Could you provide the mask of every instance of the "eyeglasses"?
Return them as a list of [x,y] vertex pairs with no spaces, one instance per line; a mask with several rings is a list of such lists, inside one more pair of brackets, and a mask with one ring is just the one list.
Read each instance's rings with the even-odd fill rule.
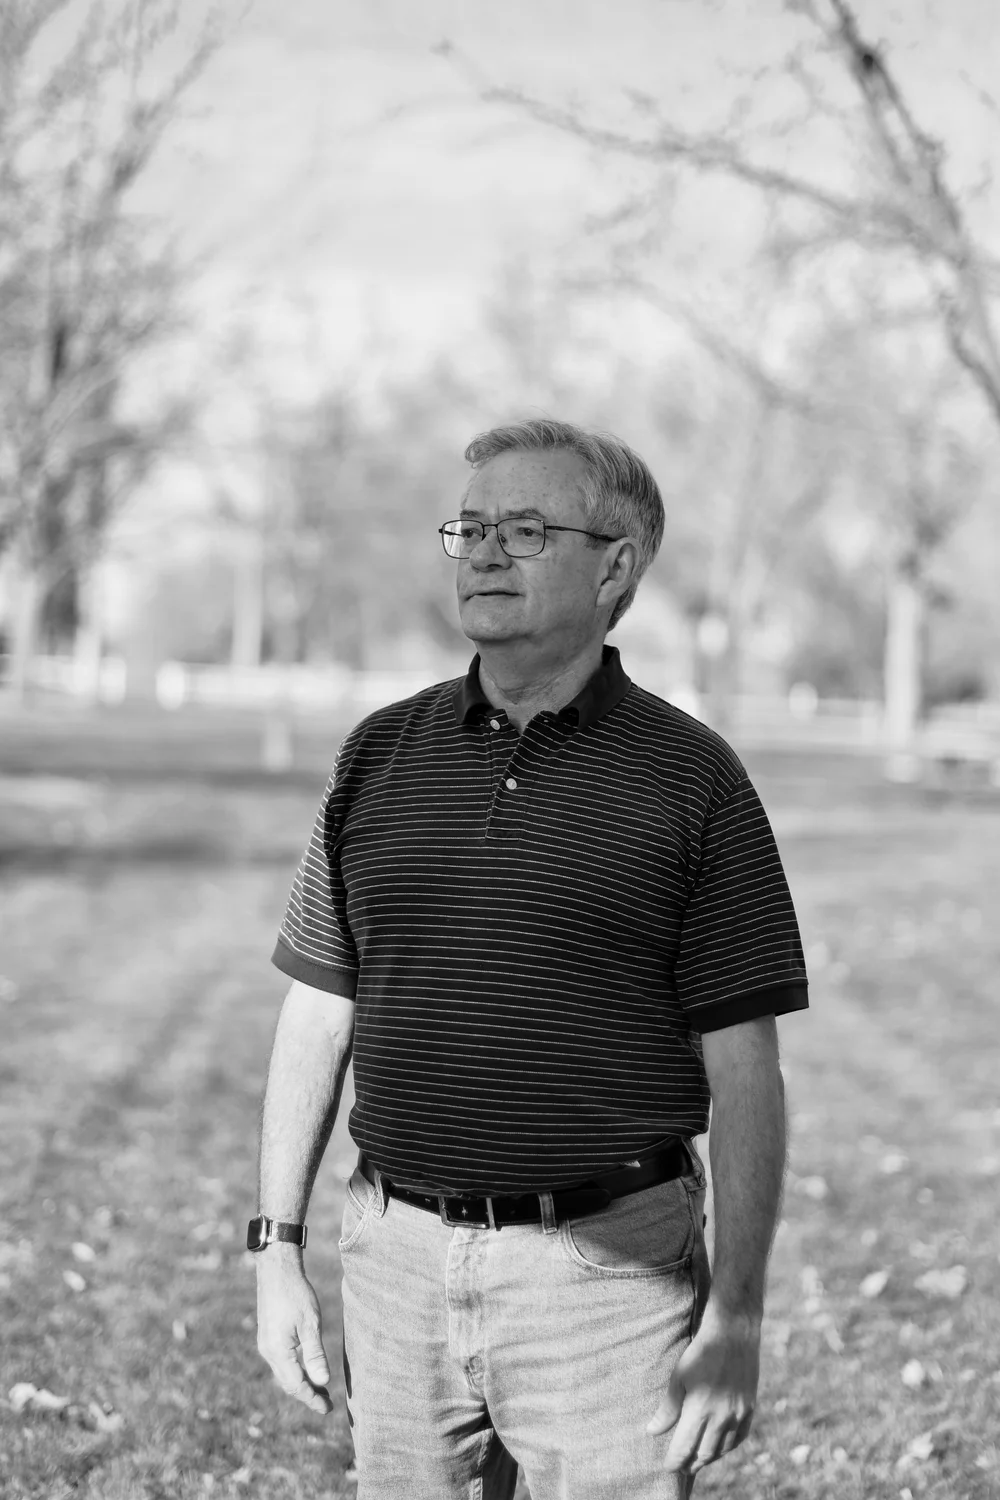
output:
[[613,541],[619,538],[571,527],[557,525],[526,517],[515,517],[496,524],[464,519],[447,522],[439,528],[445,552],[450,557],[460,559],[468,558],[474,549],[484,539],[488,529],[495,529],[502,549],[508,555],[514,557],[534,556],[542,552],[548,531],[577,532],[600,540]]

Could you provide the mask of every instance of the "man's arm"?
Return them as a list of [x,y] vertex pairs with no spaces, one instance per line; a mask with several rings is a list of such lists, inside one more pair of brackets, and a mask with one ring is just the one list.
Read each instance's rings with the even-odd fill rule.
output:
[[[259,1211],[267,1217],[290,1222],[304,1222],[314,1181],[335,1120],[353,1042],[354,1006],[351,1000],[293,981],[277,1024],[262,1113]],[[301,1247],[277,1241],[256,1254],[258,1297],[258,1349],[271,1367],[282,1389],[322,1415],[333,1409],[326,1387],[330,1374],[322,1343],[320,1309],[313,1289],[305,1276]]]
[[759,1352],[767,1264],[780,1205],[786,1150],[784,1090],[779,1064],[776,1022],[773,1015],[702,1034],[705,1067],[712,1098],[710,1150],[715,1221],[712,1287],[700,1328],[675,1368],[667,1395],[648,1430],[659,1435],[677,1423],[667,1455],[667,1469],[693,1472],[743,1443],[751,1428],[759,1374]]

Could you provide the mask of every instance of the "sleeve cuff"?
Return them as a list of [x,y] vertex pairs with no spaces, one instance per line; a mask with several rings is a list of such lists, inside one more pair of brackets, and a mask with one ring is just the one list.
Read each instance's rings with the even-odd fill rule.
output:
[[353,1000],[357,991],[358,970],[319,964],[305,958],[290,947],[283,939],[279,937],[270,961],[281,971],[292,978],[312,987]]
[[710,1003],[688,1012],[692,1029],[703,1034],[771,1014],[775,1016],[808,1008],[808,989],[806,980],[797,980],[771,986],[719,1003]]

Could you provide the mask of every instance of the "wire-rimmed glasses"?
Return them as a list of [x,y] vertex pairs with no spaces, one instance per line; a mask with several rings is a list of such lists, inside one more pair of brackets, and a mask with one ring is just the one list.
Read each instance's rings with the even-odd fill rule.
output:
[[506,554],[513,557],[535,556],[544,549],[547,531],[577,532],[603,541],[614,541],[618,538],[577,528],[549,523],[533,517],[512,517],[497,523],[487,523],[465,518],[447,522],[438,529],[447,556],[458,559],[468,558],[483,539],[489,529],[496,529],[500,545]]

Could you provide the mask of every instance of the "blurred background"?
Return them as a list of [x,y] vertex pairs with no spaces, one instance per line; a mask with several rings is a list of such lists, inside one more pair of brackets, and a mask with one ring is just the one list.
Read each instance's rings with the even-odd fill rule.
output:
[[[463,670],[469,658],[435,528],[453,513],[467,473],[461,453],[473,433],[517,415],[547,413],[613,430],[648,458],[665,494],[668,527],[661,553],[615,639],[644,684],[734,733],[887,749],[903,779],[948,748],[985,765],[996,751],[1000,683],[996,463],[1000,430],[996,154],[1000,121],[992,96],[989,6],[866,6],[863,35],[844,32],[837,5],[768,3],[749,16],[720,0],[629,0],[612,12],[557,0],[497,7],[396,1],[205,8],[158,0],[110,8],[5,0],[0,155],[4,209],[0,294],[0,638],[4,709],[266,707],[282,715],[369,707]],[[275,730],[266,753],[287,755]]]
[[[740,1496],[997,1497],[1000,1116],[994,1087],[1000,848],[1000,210],[996,19],[991,0],[619,0],[611,7],[584,0],[220,0],[0,0],[0,1301],[6,1299],[0,1394],[0,1467],[17,1496],[348,1495],[355,1480],[344,1412],[323,1429],[280,1402],[253,1350],[252,1288],[240,1241],[254,1198],[256,1112],[283,982],[266,960],[339,738],[369,710],[466,670],[474,649],[458,629],[453,566],[434,533],[457,512],[471,436],[502,421],[542,413],[617,433],[646,457],[664,493],[667,534],[633,607],[610,637],[633,679],[721,730],[745,759],[774,823],[804,931],[813,1009],[780,1023],[793,1133],[788,1193],[774,1257],[761,1415],[745,1448],[698,1479],[709,1490],[739,1470]],[[311,1230],[336,1364],[338,1213],[353,1154],[344,1108],[316,1193]]]

